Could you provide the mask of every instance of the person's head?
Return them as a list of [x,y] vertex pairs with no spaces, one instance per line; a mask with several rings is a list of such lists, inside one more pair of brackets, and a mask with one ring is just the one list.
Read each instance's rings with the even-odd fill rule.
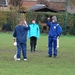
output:
[[57,22],[57,17],[55,16],[52,17],[52,22]]
[[24,24],[24,20],[19,20],[18,23],[19,25],[23,25]]
[[37,20],[33,19],[31,20],[33,24],[37,22],[35,21]]

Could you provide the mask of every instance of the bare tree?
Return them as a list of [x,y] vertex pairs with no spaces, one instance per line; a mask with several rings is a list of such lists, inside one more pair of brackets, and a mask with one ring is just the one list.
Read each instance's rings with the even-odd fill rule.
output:
[[11,0],[8,2],[12,5],[17,7],[18,5],[20,8],[23,2],[23,0]]
[[23,1],[24,0],[11,0],[8,2],[16,8],[12,8],[17,11],[18,11],[18,19],[20,19],[20,9],[22,5]]

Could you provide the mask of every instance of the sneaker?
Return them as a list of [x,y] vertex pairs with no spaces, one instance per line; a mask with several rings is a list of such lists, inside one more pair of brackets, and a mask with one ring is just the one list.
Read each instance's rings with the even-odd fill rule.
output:
[[27,61],[27,59],[24,59],[24,61]]
[[15,61],[20,61],[20,58],[16,58]]
[[15,59],[19,61],[21,59],[19,58]]
[[48,57],[52,57],[52,55],[48,55]]
[[17,58],[15,53],[14,58],[15,62],[16,60],[20,60],[20,58]]
[[54,55],[54,58],[58,57],[56,56],[58,55]]

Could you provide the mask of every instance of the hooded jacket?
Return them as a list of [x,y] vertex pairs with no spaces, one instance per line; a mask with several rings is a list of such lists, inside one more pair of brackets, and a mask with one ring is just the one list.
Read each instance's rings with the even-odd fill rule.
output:
[[57,37],[61,35],[62,29],[60,25],[56,22],[50,22],[50,20],[47,20],[46,22],[47,26],[49,26],[50,27],[49,34],[50,37]]

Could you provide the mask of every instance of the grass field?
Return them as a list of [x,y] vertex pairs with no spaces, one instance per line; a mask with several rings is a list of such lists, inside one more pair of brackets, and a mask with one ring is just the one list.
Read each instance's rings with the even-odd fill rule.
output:
[[38,41],[37,52],[33,53],[35,52],[32,53],[31,54],[29,44],[29,40],[28,38],[27,46],[28,50],[27,51],[28,61],[23,61],[22,57],[21,55],[21,60],[19,61],[14,61],[13,57],[16,51],[16,47],[13,46],[12,33],[2,33],[1,31],[0,36],[0,75],[74,75],[75,73],[75,36],[61,36],[60,41],[60,48],[58,50],[58,56],[55,58],[52,57],[52,58],[47,57],[47,35],[42,34],[39,40]]

